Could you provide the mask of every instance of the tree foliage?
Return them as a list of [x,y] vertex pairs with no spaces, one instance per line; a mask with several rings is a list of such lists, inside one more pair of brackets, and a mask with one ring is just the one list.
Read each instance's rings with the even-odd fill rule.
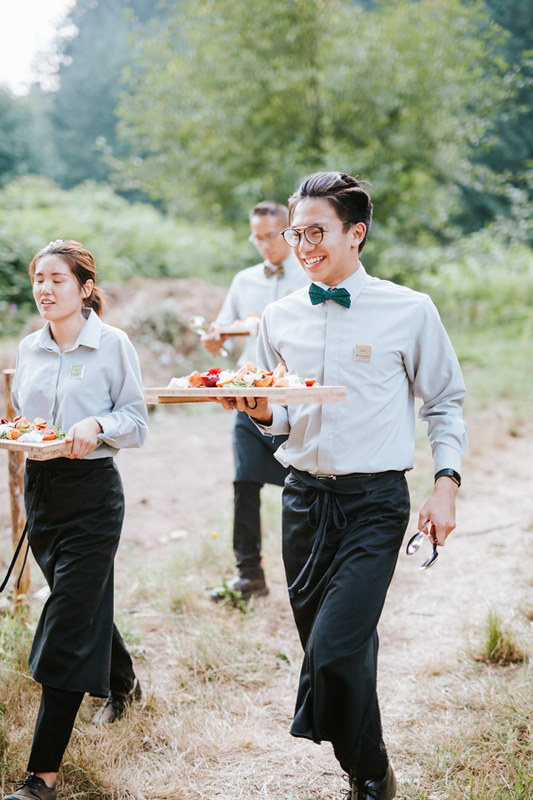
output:
[[21,97],[13,95],[9,90],[0,88],[0,188],[17,176],[54,169],[57,163],[57,158],[46,114],[46,99],[39,92],[32,92],[29,96]]
[[85,244],[95,256],[100,279],[119,282],[140,275],[147,277],[199,277],[213,282],[228,283],[237,265],[245,266],[253,258],[254,250],[247,240],[228,229],[206,228],[167,217],[147,203],[131,203],[114,193],[110,186],[88,182],[69,190],[63,190],[51,180],[40,176],[25,176],[15,180],[0,190],[0,313],[10,305],[24,308],[34,307],[27,269],[33,255],[50,241],[60,238],[72,238]]
[[139,26],[155,13],[158,0],[77,0],[59,33],[54,58],[60,64],[57,72],[58,88],[52,95],[51,119],[62,164],[54,176],[67,188],[88,179],[100,181],[107,179],[108,169],[102,157],[104,147],[117,147],[114,112],[121,85],[121,72],[130,59],[130,38]]
[[[463,187],[464,200],[461,216],[461,224],[464,230],[476,229],[489,221],[502,217],[518,219],[521,226],[526,206],[529,216],[533,193],[533,4],[528,0],[486,0],[491,19],[506,32],[506,36],[499,41],[498,51],[505,59],[508,65],[503,79],[504,95],[485,137],[473,159],[472,171],[475,175]],[[483,169],[491,171],[492,180],[481,189],[476,177]]]
[[113,166],[122,186],[141,188],[170,208],[191,214],[221,215],[230,220],[242,217],[249,206],[263,196],[285,201],[303,175],[317,169],[342,169],[371,180],[379,229],[386,225],[390,236],[416,237],[418,231],[444,232],[473,145],[482,136],[501,93],[493,78],[504,65],[491,55],[491,44],[498,31],[488,23],[481,0],[464,5],[458,0],[392,0],[365,9],[344,0],[273,0],[255,5],[242,0],[182,0],[166,19],[164,26],[153,25],[149,36],[137,43],[136,68],[131,68],[118,110],[120,137],[136,155],[133,159],[114,158]]

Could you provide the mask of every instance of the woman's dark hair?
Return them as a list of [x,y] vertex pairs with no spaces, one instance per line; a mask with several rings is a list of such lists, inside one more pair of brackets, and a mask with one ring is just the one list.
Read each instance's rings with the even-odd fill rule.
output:
[[359,252],[363,249],[372,222],[372,202],[369,194],[365,188],[365,183],[345,173],[337,172],[317,172],[304,179],[300,186],[289,198],[288,204],[291,222],[296,207],[299,201],[306,198],[322,198],[327,200],[334,208],[343,225],[345,231],[358,222],[363,222],[366,227],[366,232],[359,246]]
[[[54,255],[62,258],[67,264],[80,286],[84,286],[88,280],[96,281],[96,271],[93,256],[82,244],[72,240],[56,240],[40,250],[33,258],[29,267],[30,278],[33,284],[37,263],[43,256]],[[92,309],[101,317],[104,305],[104,295],[101,289],[93,286],[91,294],[83,300],[83,305]]]

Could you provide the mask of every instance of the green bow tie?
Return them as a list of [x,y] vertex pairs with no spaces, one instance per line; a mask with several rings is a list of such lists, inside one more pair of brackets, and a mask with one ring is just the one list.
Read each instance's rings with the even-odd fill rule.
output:
[[351,303],[350,293],[345,288],[337,288],[325,290],[319,286],[311,282],[309,289],[309,294],[311,302],[314,306],[328,300],[332,300],[342,306],[348,308],[350,307]]

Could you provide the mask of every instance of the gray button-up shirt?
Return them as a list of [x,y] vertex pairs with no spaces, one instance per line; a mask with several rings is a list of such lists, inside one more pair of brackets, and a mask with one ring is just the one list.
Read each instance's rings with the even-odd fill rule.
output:
[[[266,278],[264,270],[264,262],[240,271],[234,277],[216,320],[218,325],[227,325],[238,319],[245,319],[248,314],[253,313],[261,315],[268,304],[277,300],[308,284],[309,279],[292,251],[283,262],[284,272],[283,277],[273,276]],[[240,365],[248,360],[255,363],[257,358],[257,336],[247,336],[244,348],[239,361]]]
[[147,436],[148,422],[140,371],[137,355],[128,337],[122,330],[103,323],[94,311],[90,309],[87,319],[75,345],[62,353],[51,335],[49,322],[40,330],[24,338],[19,346],[12,391],[12,402],[18,414],[27,416],[32,421],[36,416],[41,417],[67,431],[75,423],[87,417],[94,417],[102,427],[97,448],[85,458],[90,459],[114,456],[121,447],[140,447]]
[[270,427],[258,426],[267,434],[291,434],[275,455],[281,463],[310,473],[339,475],[360,472],[369,473],[412,468],[414,455],[415,396],[422,399],[419,417],[428,422],[428,435],[433,453],[435,469],[451,468],[460,473],[461,459],[467,443],[462,411],[465,388],[457,358],[434,305],[427,295],[369,276],[360,263],[358,270],[339,285],[351,293],[351,307],[345,308],[330,300],[315,307],[311,304],[307,289],[302,289],[268,306],[263,315],[258,342],[258,361],[271,370],[282,360],[290,371],[303,377],[314,377],[322,384],[347,386],[346,403],[303,405],[273,408],[273,422]]

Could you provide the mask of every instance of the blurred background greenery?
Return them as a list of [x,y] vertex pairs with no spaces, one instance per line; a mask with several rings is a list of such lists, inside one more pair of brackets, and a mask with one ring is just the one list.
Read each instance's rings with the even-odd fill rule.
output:
[[0,86],[0,335],[14,334],[32,307],[26,269],[33,252],[54,238],[81,239],[94,252],[102,279],[117,282],[136,277],[195,277],[226,286],[234,272],[257,258],[247,239],[247,210],[265,197],[285,202],[303,176],[317,169],[342,169],[370,182],[376,217],[365,255],[365,266],[373,273],[431,292],[449,326],[494,330],[531,346],[533,287],[531,202],[533,179],[533,7],[529,0],[272,0],[252,4],[242,0],[76,0],[41,66],[43,79],[22,96]]

